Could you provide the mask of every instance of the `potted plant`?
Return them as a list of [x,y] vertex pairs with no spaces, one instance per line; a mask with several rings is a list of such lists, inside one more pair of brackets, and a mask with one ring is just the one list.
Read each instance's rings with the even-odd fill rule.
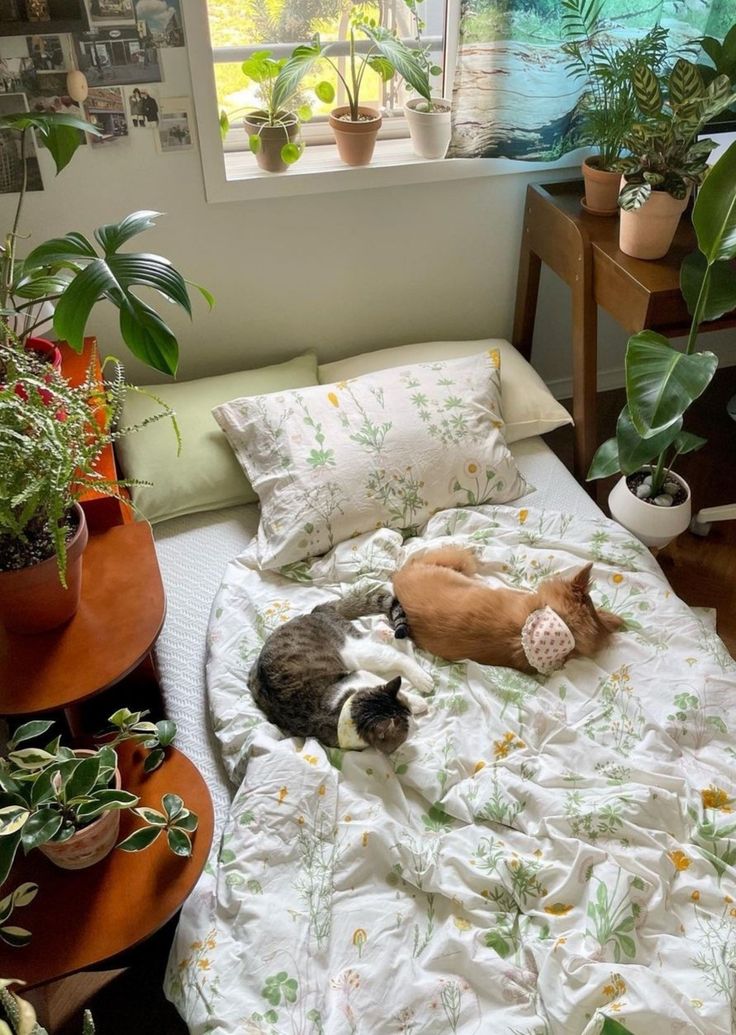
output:
[[[34,719],[18,728],[8,745],[8,756],[0,760],[0,886],[7,880],[19,849],[26,854],[38,848],[51,862],[63,869],[82,869],[100,862],[117,844],[121,811],[128,811],[144,823],[116,846],[125,852],[141,852],[164,834],[171,852],[185,858],[191,854],[191,837],[198,825],[198,816],[186,809],[181,798],[173,793],[162,796],[162,810],[139,806],[139,798],[122,788],[115,747],[128,739],[161,754],[176,736],[176,725],[168,719],[155,723],[146,721],[143,713],[121,709],[109,718],[116,732],[110,741],[93,750],[76,750],[63,745],[58,736],[44,747],[20,746],[45,735],[54,722]],[[35,885],[24,885],[23,897],[19,902],[16,889],[4,902],[4,911],[29,903],[37,890]],[[1,938],[12,945],[23,945],[31,938],[30,932],[14,927],[9,938],[7,928],[2,929]]]
[[[131,253],[120,250],[137,234],[154,227],[158,212],[138,211],[118,222],[100,227],[94,232],[100,251],[81,233],[75,232],[39,245],[24,259],[17,257],[20,223],[26,192],[26,164],[23,160],[24,173],[12,225],[0,250],[0,342],[20,347],[53,317],[54,332],[78,352],[83,348],[85,330],[92,309],[100,301],[107,300],[119,309],[121,338],[137,358],[163,373],[175,375],[178,362],[177,338],[156,310],[133,294],[132,287],[150,287],[168,301],[184,309],[191,316],[191,303],[184,278],[165,257],[147,253]],[[83,139],[83,132],[100,135],[98,129],[86,121],[61,113],[22,113],[0,116],[0,130],[19,134],[21,155],[25,155],[28,136],[32,130],[41,136],[55,163],[57,174],[67,166]],[[197,286],[211,307],[213,299],[205,289]]]
[[563,0],[562,26],[566,41],[561,48],[569,59],[567,70],[576,78],[584,80],[586,88],[580,103],[576,143],[597,148],[597,153],[583,160],[582,169],[585,186],[584,208],[592,214],[604,216],[618,215],[617,199],[620,185],[620,171],[616,165],[624,150],[624,141],[637,117],[637,106],[632,83],[634,71],[642,63],[658,70],[666,55],[667,29],[657,25],[639,39],[633,39],[622,45],[613,45],[605,33],[602,17],[605,0]]
[[[447,98],[431,96],[431,90],[428,95],[409,99],[404,105],[404,109],[414,150],[417,155],[426,159],[443,159],[446,154],[451,140],[451,103]],[[432,78],[442,74],[442,70],[432,59],[430,46],[423,44],[422,34],[425,24],[419,15],[417,0],[404,0],[414,20],[416,45],[414,52],[425,73],[428,85]]]
[[615,436],[602,444],[594,456],[587,479],[603,478],[619,472],[623,475],[608,497],[611,515],[648,546],[661,547],[689,526],[691,510],[690,490],[685,481],[671,470],[679,455],[702,448],[706,440],[683,429],[684,417],[691,403],[705,391],[719,363],[713,352],[695,352],[700,322],[713,320],[736,307],[736,276],[732,263],[736,253],[736,144],[732,144],[706,177],[692,209],[699,250],[685,259],[681,271],[681,287],[693,320],[684,352],[675,348],[661,335],[647,329],[629,338],[626,354],[626,405],[619,416]]
[[[14,979],[0,978],[0,1035],[48,1035],[48,1031],[37,1023],[35,1010],[29,1002],[10,990],[10,986],[25,983]],[[85,1010],[82,1021],[82,1035],[95,1035],[95,1028],[92,1016],[89,1010]]]
[[687,204],[692,187],[702,183],[707,169],[707,160],[715,145],[715,141],[697,139],[704,125],[736,100],[728,75],[718,75],[706,85],[695,64],[680,57],[665,81],[661,82],[653,68],[642,63],[634,72],[633,87],[642,120],[634,124],[623,141],[629,155],[618,162],[624,180],[619,197],[621,214],[619,246],[624,253],[640,259],[654,259],[663,257],[670,247],[680,218]]
[[[332,109],[329,118],[342,162],[352,166],[363,166],[370,163],[382,121],[381,113],[376,109],[360,104],[360,94],[366,71],[370,67],[385,83],[398,74],[425,99],[430,100],[431,94],[427,72],[421,59],[415,50],[409,48],[392,32],[366,19],[362,6],[358,6],[350,21],[348,69],[345,77],[330,55],[334,50],[335,44],[322,44],[318,35],[310,43],[297,47],[282,71],[287,82],[295,78],[299,83],[316,63],[324,59],[330,64],[344,88],[349,104]],[[330,82],[321,82],[314,88],[318,98],[326,103],[331,103],[335,96],[334,88]],[[368,39],[370,46],[365,53],[358,54],[356,46],[356,32],[360,32]]]
[[[303,154],[304,146],[300,136],[300,123],[311,118],[312,111],[308,104],[294,106],[302,78],[282,74],[288,59],[274,60],[267,49],[255,53],[242,64],[241,69],[247,80],[257,84],[262,101],[262,106],[248,112],[244,119],[244,126],[249,138],[249,145],[260,167],[266,171],[275,173],[287,171]],[[230,127],[230,116],[224,111],[220,112],[221,133],[224,139]]]
[[[37,632],[54,628],[71,618],[80,603],[82,556],[88,538],[84,512],[77,501],[92,487],[103,494],[116,494],[123,483],[104,480],[97,472],[97,461],[108,444],[138,428],[117,426],[127,388],[120,364],[113,363],[108,382],[101,388],[91,368],[84,383],[73,388],[58,370],[39,360],[33,352],[0,342],[0,584],[0,621],[15,632]],[[173,419],[173,411],[162,404],[162,409],[138,427],[166,416]]]

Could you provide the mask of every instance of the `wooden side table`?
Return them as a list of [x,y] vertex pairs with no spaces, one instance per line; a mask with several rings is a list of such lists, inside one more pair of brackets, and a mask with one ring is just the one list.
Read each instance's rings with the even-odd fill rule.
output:
[[[118,750],[123,787],[140,797],[140,804],[159,809],[163,793],[179,793],[188,809],[198,814],[199,826],[193,837],[193,853],[188,859],[171,854],[163,835],[143,853],[130,854],[114,849],[103,861],[86,869],[71,871],[58,869],[37,850],[24,859],[21,852],[8,882],[14,887],[27,880],[39,885],[39,891],[32,904],[18,911],[14,919],[33,934],[29,944],[19,949],[0,944],[0,974],[15,976],[32,988],[109,961],[152,936],[176,914],[201,875],[212,843],[214,816],[210,795],[202,776],[190,760],[175,749],[169,747],[165,764],[148,776],[141,767],[146,752],[126,742]],[[121,817],[120,841],[142,823],[125,812]]]
[[[681,220],[672,248],[662,260],[646,261],[625,256],[618,248],[618,219],[587,215],[579,204],[584,192],[583,182],[575,180],[527,187],[519,266],[512,344],[529,360],[531,356],[541,265],[545,262],[571,288],[572,312],[572,352],[574,440],[574,470],[577,478],[583,481],[598,443],[596,396],[597,392],[597,305],[607,310],[631,335],[648,327],[668,337],[678,337],[689,332],[690,318],[679,288],[679,272],[683,258],[698,246],[688,214]],[[736,326],[736,311],[702,326],[704,331]]]

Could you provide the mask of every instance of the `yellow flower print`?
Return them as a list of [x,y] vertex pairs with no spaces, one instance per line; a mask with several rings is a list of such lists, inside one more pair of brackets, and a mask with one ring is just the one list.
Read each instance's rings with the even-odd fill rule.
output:
[[526,522],[528,517],[528,509],[524,508],[519,510],[518,517],[518,523],[523,526]]
[[492,423],[491,421],[492,425],[495,429],[502,429],[504,426],[504,422],[500,420],[493,420]]
[[729,895],[725,895],[724,898],[724,902],[728,905],[729,905],[733,903],[733,898]]
[[668,853],[671,861],[675,867],[676,870],[681,872],[689,868],[691,861],[689,857],[682,851],[678,849]]
[[198,960],[197,965],[199,969],[204,970],[209,970],[211,966],[210,960],[206,957]]
[[549,906],[545,906],[544,909],[545,913],[554,916],[563,916],[570,912],[573,908],[573,904],[565,904],[560,902],[556,902]]
[[472,925],[467,919],[460,917],[454,915],[453,920],[454,924],[458,931],[466,931],[470,930]]
[[566,937],[562,936],[556,940],[554,946],[554,950],[565,945],[567,940]]
[[476,460],[469,460],[464,464],[464,469],[466,474],[472,477],[476,476],[479,472],[480,466]]
[[365,848],[368,844],[369,837],[368,832],[363,832],[361,839],[362,846]]
[[473,774],[476,774],[486,767],[486,762],[480,759],[475,765],[473,769]]
[[286,786],[282,786],[278,793],[278,804],[282,804],[288,794],[288,789]]
[[691,999],[690,1002],[692,1006],[696,1009],[702,1008],[704,1004],[702,1000],[698,999]]
[[344,380],[336,382],[336,387],[341,390],[344,390],[347,386],[349,382],[349,380]]
[[316,756],[304,754],[303,756],[306,762],[315,767],[318,763],[318,759]]
[[344,821],[348,823],[352,821],[353,818],[351,814],[346,814],[344,817]]
[[211,935],[206,942],[206,947],[211,950],[216,949],[216,941]]
[[488,356],[490,360],[493,369],[499,369],[501,360],[500,359],[500,353],[497,348],[493,348],[488,350]]
[[180,971],[187,969],[191,962],[191,957],[186,957],[179,962],[178,967]]
[[624,580],[624,576],[620,573],[614,573],[611,578],[613,583],[617,585],[621,584]]
[[729,911],[729,915],[733,918],[736,918],[736,908],[732,907]]
[[732,812],[731,799],[726,791],[712,784],[710,787],[701,791],[702,804],[705,809],[716,809],[728,813]]
[[195,941],[190,944],[190,949],[194,951],[200,951],[203,947],[203,943],[200,941]]
[[510,751],[526,747],[525,743],[520,739],[511,731],[507,731],[501,740],[494,741],[494,756],[498,759],[502,759],[507,757]]
[[323,785],[322,783],[318,789],[318,795],[321,796],[325,796],[326,792],[326,788],[324,784]]
[[698,890],[694,890],[691,895],[691,900],[694,902],[698,902],[700,899],[700,893]]
[[327,396],[330,403],[335,407],[339,407],[340,404],[337,395],[333,392],[329,392]]
[[360,927],[353,932],[352,943],[357,949],[359,958],[362,958],[362,951],[367,939],[367,934],[365,930]]

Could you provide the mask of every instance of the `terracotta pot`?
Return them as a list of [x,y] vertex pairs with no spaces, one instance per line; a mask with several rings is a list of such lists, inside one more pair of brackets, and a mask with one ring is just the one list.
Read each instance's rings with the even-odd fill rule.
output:
[[582,165],[582,171],[585,184],[585,210],[594,215],[609,216],[617,214],[618,210],[617,201],[620,187],[621,173],[603,170],[598,167],[600,159],[597,155],[585,159]]
[[[611,515],[614,519],[647,546],[660,548],[665,546],[689,527],[692,507],[690,488],[683,479],[670,471],[668,479],[679,483],[686,490],[687,498],[683,503],[667,508],[659,507],[637,497],[628,487],[626,477],[622,477],[616,484],[609,495],[608,502]],[[651,466],[646,466],[645,470],[652,471]]]
[[[99,818],[89,825],[77,831],[69,840],[59,843],[50,843],[39,846],[40,852],[59,868],[73,870],[90,867],[105,858],[113,848],[118,840],[120,821],[120,810],[116,809],[102,814]],[[121,790],[121,774],[116,768],[114,776],[114,785],[116,790]],[[92,756],[94,752],[82,749],[74,752],[79,756]]]
[[78,523],[76,532],[67,547],[67,589],[60,584],[56,556],[22,569],[0,572],[0,620],[9,631],[20,633],[38,633],[54,629],[71,619],[78,609],[81,596],[82,556],[88,540],[88,528],[82,507],[75,503],[75,511]]
[[50,363],[55,370],[60,371],[62,364],[62,357],[61,352],[55,343],[47,339],[39,337],[31,337],[26,339],[24,345],[27,350],[36,353],[42,359]]
[[671,245],[680,219],[688,203],[690,190],[683,200],[676,199],[666,192],[653,191],[647,200],[639,209],[631,211],[621,209],[620,216],[619,249],[625,254],[639,259],[650,260],[662,258],[668,251]]
[[451,138],[451,102],[445,98],[433,97],[432,102],[441,106],[445,110],[429,111],[416,110],[426,104],[425,98],[414,98],[406,103],[404,109],[408,124],[414,151],[417,155],[426,159],[441,159],[445,157]]
[[253,112],[244,119],[244,126],[249,136],[257,135],[260,140],[260,146],[255,155],[258,166],[268,172],[277,173],[288,171],[290,167],[281,157],[281,150],[286,143],[292,143],[298,138],[300,129],[298,120],[294,114],[284,112],[279,115],[284,121],[283,125],[267,126],[267,116],[265,112]]
[[349,106],[343,106],[334,109],[330,114],[329,121],[335,135],[338,152],[343,162],[351,166],[365,166],[371,162],[378,132],[382,124],[382,117],[375,108],[359,106],[358,111],[360,115],[367,116],[365,121],[352,122],[343,120],[339,116],[349,114],[350,110]]

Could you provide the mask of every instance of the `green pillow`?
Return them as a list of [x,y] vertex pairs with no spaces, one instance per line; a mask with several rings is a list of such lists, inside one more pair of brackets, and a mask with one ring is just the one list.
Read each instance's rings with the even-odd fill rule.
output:
[[[152,486],[131,487],[131,496],[140,513],[152,523],[187,514],[256,502],[257,497],[211,412],[214,407],[234,399],[318,385],[316,354],[308,352],[287,362],[263,368],[184,382],[143,387],[175,410],[182,440],[181,453],[177,459],[175,434],[170,421],[163,420],[122,438],[115,447],[124,477],[153,482]],[[127,396],[122,416],[123,425],[137,425],[158,409],[156,401],[132,390]]]

